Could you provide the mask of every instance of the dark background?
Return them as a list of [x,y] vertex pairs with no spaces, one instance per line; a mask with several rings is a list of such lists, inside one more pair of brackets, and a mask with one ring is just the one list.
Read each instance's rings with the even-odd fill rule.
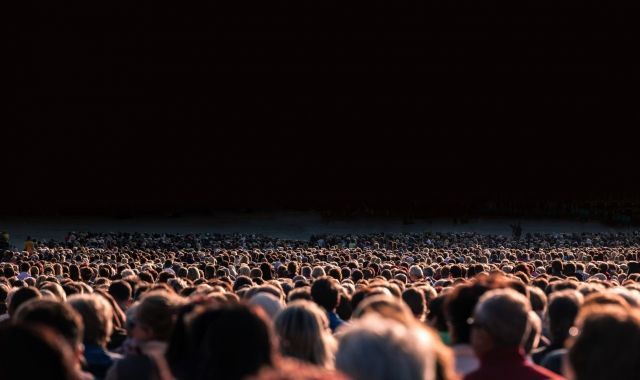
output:
[[634,130],[640,125],[636,23],[637,4],[617,1],[336,1],[248,1],[176,2],[17,2],[7,13],[9,32],[9,120],[3,124],[1,142],[3,153],[2,214],[96,214],[123,215],[245,209],[313,209],[336,213],[344,210],[417,215],[449,215],[518,210],[523,213],[577,203],[597,207],[637,208],[638,153]]

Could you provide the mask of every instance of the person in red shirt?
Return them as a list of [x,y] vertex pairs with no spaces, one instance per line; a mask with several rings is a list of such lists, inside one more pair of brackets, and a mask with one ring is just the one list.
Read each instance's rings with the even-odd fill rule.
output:
[[523,347],[531,331],[530,318],[531,308],[528,298],[512,289],[497,289],[485,293],[480,299],[474,310],[473,319],[469,321],[472,327],[471,336],[471,343],[474,351],[480,361],[480,368],[464,376],[464,380],[483,380],[487,379],[498,380],[544,380],[548,379],[555,380],[563,379],[562,377],[544,368],[531,363],[526,359]]

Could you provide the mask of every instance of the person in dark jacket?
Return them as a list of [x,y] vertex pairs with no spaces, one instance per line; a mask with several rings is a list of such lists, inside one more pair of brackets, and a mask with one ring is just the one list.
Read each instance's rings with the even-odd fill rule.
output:
[[582,303],[583,297],[581,293],[574,290],[567,289],[551,294],[548,310],[549,331],[551,336],[551,344],[536,351],[532,355],[532,359],[534,363],[542,365],[547,355],[552,352],[564,348],[566,339],[569,337],[569,330],[573,325]]
[[96,380],[100,380],[104,378],[108,370],[114,362],[122,358],[121,355],[107,351],[106,346],[111,335],[112,331],[112,322],[113,312],[110,304],[98,294],[78,294],[70,297],[68,301],[71,306],[81,315],[85,327],[83,337],[83,343],[85,348],[84,355],[88,372],[94,375]]

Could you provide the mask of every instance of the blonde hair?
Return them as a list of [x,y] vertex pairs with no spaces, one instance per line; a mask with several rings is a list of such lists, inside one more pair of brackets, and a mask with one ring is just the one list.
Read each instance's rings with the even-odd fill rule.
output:
[[77,294],[69,297],[68,302],[81,316],[85,326],[83,341],[86,343],[95,344],[104,347],[109,340],[113,329],[113,310],[110,304],[101,296],[97,294]]
[[274,322],[274,326],[279,338],[280,352],[284,355],[327,368],[333,367],[335,342],[330,332],[327,316],[315,303],[304,300],[298,300],[291,303],[278,314]]

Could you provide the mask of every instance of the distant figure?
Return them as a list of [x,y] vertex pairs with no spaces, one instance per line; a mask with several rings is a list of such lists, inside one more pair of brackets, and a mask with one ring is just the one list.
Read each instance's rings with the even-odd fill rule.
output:
[[30,236],[28,236],[25,242],[24,249],[24,251],[29,252],[27,253],[32,254],[34,251],[34,243]]
[[510,226],[512,230],[512,235],[515,240],[519,240],[522,234],[522,228],[520,222],[516,223],[518,224],[514,224],[510,225]]
[[0,234],[0,250],[7,250],[11,248],[10,243],[10,236],[8,232],[4,231]]

